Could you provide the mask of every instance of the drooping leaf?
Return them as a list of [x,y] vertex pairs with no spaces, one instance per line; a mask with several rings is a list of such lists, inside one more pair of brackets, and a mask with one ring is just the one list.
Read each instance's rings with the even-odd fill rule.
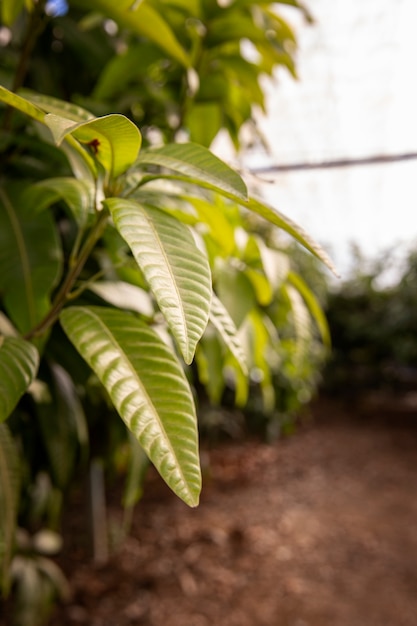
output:
[[57,282],[61,272],[62,256],[61,248],[52,216],[47,211],[33,216],[31,209],[24,205],[20,195],[16,193],[7,193],[5,189],[0,189],[0,291],[3,295],[3,301],[10,318],[22,333],[26,333],[39,322],[49,309],[51,292]]
[[36,120],[43,123],[44,121],[45,115],[44,111],[33,104],[28,100],[12,92],[1,85],[0,86],[0,101],[17,109]]
[[161,210],[153,207],[143,206],[132,200],[112,198],[105,201],[105,205],[109,208],[117,229],[128,244],[154,295],[180,348],[186,362],[190,363],[193,358],[196,345],[201,337],[207,324],[211,298],[211,276],[208,262],[204,254],[198,249],[188,228],[175,218]]
[[95,200],[95,191],[93,185],[87,181],[68,177],[58,177],[60,178],[47,179],[39,182],[27,188],[24,193],[23,200],[27,207],[32,209],[33,213],[40,212],[58,200],[62,200],[66,203],[79,226],[83,227],[86,223],[89,212],[93,212]]
[[111,177],[116,177],[125,172],[135,160],[141,145],[141,135],[139,129],[125,116],[118,114],[112,114],[86,121],[75,123],[71,120],[51,113],[45,116],[45,123],[50,129],[58,146],[70,134],[83,144],[90,146],[92,152]]
[[97,375],[109,394],[119,414],[136,437],[148,456],[172,490],[190,506],[197,506],[201,485],[201,478],[199,464],[196,416],[191,392],[183,371],[173,354],[155,331],[129,313],[100,307],[70,307],[61,312],[61,323],[70,340]]
[[19,93],[32,103],[41,109],[46,113],[50,113],[74,122],[86,122],[95,119],[95,117],[91,112],[80,106],[73,103],[46,95],[24,89]]
[[125,508],[130,509],[139,501],[143,493],[144,482],[149,464],[149,460],[142,447],[140,446],[136,438],[129,430],[129,450],[130,454],[128,472],[122,501]]
[[55,485],[62,489],[66,488],[74,474],[80,451],[84,452],[88,445],[88,432],[85,414],[72,380],[68,373],[57,363],[51,363],[46,375],[49,392],[48,397],[39,399],[36,403],[36,410],[41,432],[43,436],[43,442],[49,461],[49,466]]
[[142,150],[136,162],[139,167],[152,166],[156,165],[171,170],[175,173],[172,177],[199,185],[222,193],[231,194],[233,198],[245,201],[247,200],[247,192],[246,185],[238,174],[204,147],[197,144],[189,143],[185,144],[169,144],[161,147]]
[[331,339],[330,332],[327,320],[322,308],[311,290],[300,276],[293,272],[289,272],[287,279],[295,288],[303,298],[311,314],[317,325],[323,342],[329,349],[331,345]]
[[217,296],[213,293],[210,315],[210,320],[217,330],[225,343],[236,359],[237,362],[243,373],[247,375],[247,371],[246,354],[240,341],[236,327],[232,319],[224,306]]
[[276,209],[257,199],[251,198],[248,203],[248,209],[258,214],[273,224],[284,230],[314,255],[318,258],[337,276],[337,271],[331,260],[321,246],[314,241],[304,230],[289,218]]
[[307,352],[309,350],[312,338],[311,319],[306,305],[299,291],[290,284],[283,286],[289,300],[291,307],[291,311],[295,334],[295,352],[293,358],[294,364],[296,367],[300,367]]
[[0,590],[6,597],[10,587],[9,569],[14,541],[14,535],[16,526],[20,484],[20,477],[19,460],[17,450],[9,430],[5,424],[0,424]]
[[196,353],[196,362],[199,374],[199,379],[203,384],[210,400],[211,404],[216,405],[220,404],[225,385],[225,380],[223,372],[224,361],[222,347],[218,335],[213,332],[207,332],[202,339],[198,346]]
[[35,377],[38,368],[39,358],[36,348],[30,343],[19,337],[8,337],[0,336],[0,422],[3,422],[11,413],[19,400]]
[[[179,43],[169,25],[164,19],[160,12],[155,9],[145,1],[137,2],[133,0],[120,0],[116,2],[113,0],[89,0],[88,8],[98,11],[107,17],[113,20],[122,27],[141,37],[144,36],[155,43],[171,56],[185,66],[188,66],[190,62],[185,51]],[[72,0],[72,4],[76,4],[85,10],[85,0]]]

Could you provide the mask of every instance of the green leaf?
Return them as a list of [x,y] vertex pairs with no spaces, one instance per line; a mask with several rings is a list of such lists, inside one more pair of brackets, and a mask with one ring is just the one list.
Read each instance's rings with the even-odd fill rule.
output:
[[326,317],[318,301],[313,293],[301,277],[297,274],[293,272],[289,272],[287,279],[293,285],[303,298],[312,316],[316,323],[320,333],[323,342],[329,349],[331,346],[331,339],[330,332]]
[[308,309],[299,291],[290,284],[283,286],[283,287],[288,297],[291,307],[291,311],[295,334],[295,352],[293,358],[294,365],[297,367],[301,367],[304,358],[310,348],[312,337],[311,320]]
[[273,224],[284,230],[300,243],[315,256],[318,258],[337,276],[337,272],[331,260],[321,246],[314,241],[304,230],[289,218],[274,208],[252,197],[248,203],[248,208],[255,213],[261,216]]
[[55,142],[59,145],[67,135],[71,135],[82,143],[90,146],[94,155],[112,177],[116,177],[122,174],[130,167],[137,157],[141,144],[141,135],[139,129],[125,116],[118,114],[113,114],[87,121],[75,123],[71,120],[51,113],[46,115],[45,121],[54,136]]
[[190,506],[197,506],[201,484],[198,450],[197,423],[191,391],[183,371],[175,357],[155,331],[129,313],[98,307],[70,307],[61,312],[61,323],[71,341],[102,382],[120,415],[171,489]]
[[223,198],[219,196],[215,197],[210,201],[200,198],[184,195],[179,196],[190,203],[197,213],[200,221],[207,227],[212,238],[217,243],[219,250],[219,254],[228,257],[233,254],[235,247],[234,227],[228,218]]
[[0,424],[0,590],[6,597],[10,588],[9,570],[14,542],[14,535],[16,526],[20,485],[20,473],[18,453],[9,430],[5,424]]
[[84,122],[93,120],[95,117],[91,112],[75,104],[50,96],[34,92],[23,88],[20,92],[22,96],[45,112],[54,114],[74,122]]
[[216,280],[216,289],[221,301],[225,306],[237,328],[239,329],[249,311],[256,305],[256,296],[252,285],[247,277],[241,270],[229,265],[224,264],[218,268]]
[[[105,16],[117,22],[123,29],[127,29],[133,33],[142,37],[144,36],[155,43],[184,66],[188,67],[190,63],[188,56],[176,38],[168,23],[163,19],[162,15],[145,1],[137,2],[133,0],[119,0],[116,2],[113,0],[89,0],[88,7],[90,9],[97,10]],[[76,4],[85,10],[85,0],[72,0],[72,4]]]
[[10,91],[4,87],[0,85],[0,101],[19,110],[25,114],[40,122],[44,122],[45,115],[44,111],[31,103],[30,101]]
[[149,467],[149,460],[143,449],[139,444],[137,440],[129,430],[129,450],[130,454],[127,478],[122,500],[123,506],[128,509],[133,508],[136,503],[141,499],[144,489],[144,483],[147,471]]
[[0,189],[0,291],[3,295],[3,303],[11,319],[22,333],[26,333],[36,325],[48,311],[50,306],[50,295],[61,274],[62,253],[54,221],[48,211],[34,215],[30,209],[25,206],[18,194],[7,194],[5,189]]
[[216,405],[220,404],[225,387],[225,379],[223,373],[223,368],[224,362],[222,346],[218,337],[214,332],[207,332],[198,346],[196,353],[196,362],[198,369],[200,381],[204,384],[207,393],[210,400],[211,404]]
[[217,296],[213,293],[210,315],[210,320],[217,330],[222,338],[224,342],[234,356],[240,368],[245,375],[248,373],[246,359],[246,355],[243,347],[240,341],[236,327],[232,319],[224,306]]
[[153,293],[182,352],[185,361],[191,364],[196,346],[206,327],[208,319],[211,299],[211,275],[207,258],[197,247],[189,229],[175,218],[161,210],[153,207],[143,206],[132,200],[113,198],[105,201],[105,205],[109,208],[117,229],[128,244]]
[[35,347],[30,343],[18,337],[8,337],[0,336],[0,422],[3,422],[12,412],[21,396],[23,395],[34,378],[38,369],[39,359],[38,353]]
[[167,177],[182,180],[223,193],[230,194],[235,199],[246,201],[247,197],[246,185],[238,174],[204,147],[197,144],[188,143],[186,144],[170,144],[157,148],[142,150],[136,162],[139,167],[158,165],[163,168],[174,171],[176,175]]
[[49,466],[55,485],[62,489],[67,488],[74,474],[80,450],[86,451],[88,444],[88,432],[85,414],[72,380],[68,373],[58,363],[52,363],[46,374],[46,380],[50,394],[46,394],[36,402],[36,410],[42,435],[42,439],[49,461]]
[[185,118],[185,125],[188,130],[191,141],[209,147],[218,133],[222,126],[222,114],[221,105],[216,102],[204,102],[202,103],[194,103],[188,112]]
[[122,281],[101,281],[90,284],[89,289],[105,301],[117,307],[139,313],[150,318],[154,315],[154,309],[150,295],[145,290],[138,286]]
[[59,200],[63,200],[66,203],[75,219],[80,227],[85,226],[90,211],[93,211],[95,202],[95,193],[94,186],[87,181],[68,177],[61,177],[59,178],[47,179],[37,183],[27,188],[24,193],[23,200],[29,209],[30,207],[34,213],[40,212]]

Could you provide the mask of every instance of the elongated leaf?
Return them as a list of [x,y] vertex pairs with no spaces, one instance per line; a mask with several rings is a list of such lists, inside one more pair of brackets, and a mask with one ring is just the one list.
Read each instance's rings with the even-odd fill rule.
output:
[[22,333],[27,332],[37,324],[48,311],[50,304],[50,294],[60,276],[62,255],[54,221],[47,211],[34,216],[31,210],[22,203],[21,197],[16,194],[8,195],[4,189],[0,189],[0,292],[2,292],[4,305],[11,319]]
[[132,509],[136,503],[140,500],[143,494],[143,488],[146,475],[149,465],[149,460],[143,449],[130,431],[129,434],[129,450],[130,454],[128,472],[123,497],[123,506],[127,509]]
[[85,414],[72,380],[68,373],[57,363],[52,363],[47,372],[46,380],[50,394],[47,398],[40,399],[36,404],[36,410],[45,449],[48,457],[51,472],[55,485],[62,489],[66,488],[74,474],[80,450],[85,452],[88,445],[88,432]]
[[33,104],[28,100],[10,91],[4,87],[0,85],[0,101],[17,109],[36,120],[43,123],[44,121],[45,115],[44,111]]
[[143,206],[131,200],[112,198],[105,202],[111,213],[116,227],[131,249],[138,264],[150,286],[171,330],[179,345],[185,361],[190,364],[194,356],[195,348],[207,325],[211,298],[211,276],[208,261],[202,252],[198,249],[188,228],[175,218],[161,210],[153,207]]
[[312,316],[315,321],[320,332],[323,343],[330,349],[331,344],[331,340],[329,327],[324,313],[319,303],[313,293],[301,277],[297,274],[293,272],[289,272],[288,277],[288,281],[293,285],[303,298]]
[[24,192],[23,200],[27,207],[32,209],[34,213],[40,212],[58,200],[63,200],[70,209],[72,214],[77,222],[81,227],[85,225],[89,212],[94,210],[95,196],[94,186],[85,180],[80,180],[68,177],[61,177],[42,181],[31,186]]
[[190,506],[197,506],[201,487],[201,478],[199,464],[196,416],[191,392],[183,371],[173,354],[155,331],[129,313],[98,307],[70,307],[61,312],[61,322],[66,333],[79,352],[95,372],[105,387],[119,413],[171,489]]
[[19,461],[17,451],[8,428],[5,424],[0,424],[0,591],[6,596],[10,588],[9,569],[14,541],[14,534],[16,526],[20,481]]
[[170,144],[157,148],[152,148],[141,151],[135,164],[141,167],[152,165],[157,165],[175,172],[174,178],[197,184],[200,186],[231,195],[235,199],[241,201],[247,201],[247,192],[246,185],[238,174],[204,147],[197,144],[189,143],[185,144]]
[[74,122],[84,122],[93,120],[95,117],[91,112],[75,104],[53,97],[24,89],[19,92],[22,96],[45,112],[54,114],[58,116]]
[[246,354],[240,341],[236,327],[232,319],[224,306],[217,296],[213,293],[210,315],[210,320],[217,330],[225,343],[234,356],[239,366],[244,374],[247,375],[247,371]]
[[[140,36],[143,36],[155,43],[171,56],[185,66],[189,66],[190,62],[185,51],[179,43],[170,27],[159,12],[151,6],[146,1],[136,2],[132,0],[89,0],[88,7],[90,9],[96,10],[116,22],[122,27]],[[72,4],[76,4],[85,10],[85,0],[72,0]]]
[[311,319],[306,305],[299,291],[290,284],[283,286],[290,302],[295,334],[295,353],[293,357],[293,360],[296,367],[300,367],[304,357],[308,350],[309,350],[312,338]]
[[0,339],[0,422],[3,422],[12,412],[20,398],[24,393],[34,378],[38,369],[39,359],[38,353],[35,347],[28,342],[18,337],[6,337],[2,336]]
[[225,388],[225,379],[223,372],[224,361],[222,347],[218,335],[213,332],[207,332],[200,343],[196,352],[196,362],[199,374],[199,379],[204,385],[209,398],[212,405],[219,405]]
[[282,229],[289,234],[319,259],[337,276],[337,271],[331,260],[321,246],[314,241],[304,230],[289,218],[276,209],[257,199],[251,198],[248,203],[248,209],[260,215],[268,221]]
[[51,131],[58,146],[70,134],[82,143],[90,146],[94,155],[112,177],[116,177],[125,172],[135,160],[141,145],[141,135],[139,129],[125,116],[118,114],[113,114],[87,121],[75,123],[71,120],[51,113],[45,116],[45,122]]

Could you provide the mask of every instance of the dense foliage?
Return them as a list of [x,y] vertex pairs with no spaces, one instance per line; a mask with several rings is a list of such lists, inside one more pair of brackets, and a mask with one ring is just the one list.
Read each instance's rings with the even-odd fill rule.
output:
[[[327,314],[332,333],[332,357],[328,365],[326,376],[326,386],[328,390],[341,394],[346,393],[351,397],[368,389],[381,389],[395,391],[414,389],[417,378],[417,345],[415,333],[417,318],[417,294],[415,289],[417,269],[417,260],[415,252],[411,251],[400,266],[392,254],[388,252],[372,262],[366,261],[358,254],[356,267],[351,278],[328,295]],[[396,276],[394,281],[386,282],[387,273],[396,268]]]
[[[293,72],[293,32],[267,3],[164,0],[122,1],[98,0],[59,2],[1,0],[1,116],[0,255],[0,583],[5,594],[14,580],[20,598],[17,624],[35,624],[55,586],[64,593],[65,583],[48,555],[59,549],[59,523],[65,494],[78,472],[97,467],[95,459],[127,468],[125,503],[129,507],[139,496],[144,468],[149,458],[175,493],[192,507],[197,504],[201,487],[195,393],[198,388],[216,405],[231,391],[235,404],[246,406],[255,386],[258,412],[275,414],[280,407],[278,377],[290,381],[298,403],[310,393],[320,345],[328,343],[327,325],[318,302],[290,260],[284,232],[331,267],[325,253],[292,221],[257,198],[251,197],[242,178],[205,148],[222,128],[239,144],[239,129],[251,118],[253,105],[264,105],[259,78],[282,62]],[[255,61],[246,58],[250,41]]]

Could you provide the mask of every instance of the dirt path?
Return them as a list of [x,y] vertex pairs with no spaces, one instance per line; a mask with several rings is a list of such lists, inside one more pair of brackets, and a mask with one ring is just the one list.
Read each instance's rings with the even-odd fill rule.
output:
[[[70,604],[58,612],[51,625],[128,626],[417,626],[417,422],[400,426],[392,415],[388,424],[377,420],[352,420],[338,406],[316,409],[314,422],[300,429],[296,435],[271,446],[255,443],[235,444],[205,453],[205,483],[201,507],[190,511],[174,497],[152,476],[146,497],[137,509],[132,534],[107,566],[99,568],[78,564],[77,534],[72,533],[68,562],[74,594]],[[118,511],[111,511],[113,523],[117,524]]]

